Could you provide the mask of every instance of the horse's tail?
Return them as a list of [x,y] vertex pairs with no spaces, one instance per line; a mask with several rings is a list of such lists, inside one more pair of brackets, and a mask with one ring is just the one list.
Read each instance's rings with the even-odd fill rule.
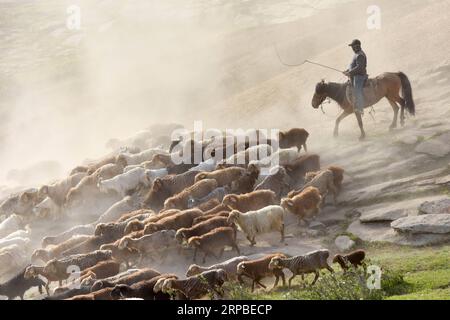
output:
[[413,98],[412,89],[411,84],[408,78],[403,72],[399,72],[398,75],[400,77],[402,88],[402,90],[405,102],[405,106],[411,115],[415,115],[415,104]]

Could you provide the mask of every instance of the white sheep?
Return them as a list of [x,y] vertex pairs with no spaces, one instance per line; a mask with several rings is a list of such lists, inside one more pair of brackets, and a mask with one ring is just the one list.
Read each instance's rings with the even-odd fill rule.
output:
[[127,163],[127,165],[138,165],[144,162],[152,160],[153,157],[158,154],[168,154],[167,151],[160,149],[154,148],[150,148],[152,149],[148,149],[136,154],[131,154],[123,153],[118,156],[121,157],[125,159]]
[[262,159],[266,158],[272,154],[273,150],[271,146],[266,144],[259,145],[253,146],[245,150],[236,153],[230,157],[220,162],[220,163],[231,164],[237,164],[235,165],[245,164],[255,160]]
[[12,237],[14,238],[10,238],[6,239],[6,238],[0,240],[0,250],[6,247],[13,245],[17,245],[24,248],[29,248],[30,243],[30,239],[26,238],[18,237]]
[[286,165],[299,158],[300,154],[296,147],[294,148],[284,149],[280,149],[269,156],[263,159],[259,160],[254,160],[249,163],[250,166],[252,164],[261,169],[264,167],[272,167],[278,165],[282,165],[280,166]]
[[215,264],[208,267],[204,267],[194,264],[191,265],[186,273],[186,277],[188,277],[199,274],[203,272],[218,269],[222,269],[226,271],[229,280],[235,280],[237,277],[237,265],[243,261],[247,261],[250,259],[246,256],[239,256],[227,260],[221,263]]
[[52,198],[48,197],[46,197],[42,202],[36,205],[33,209],[33,213],[36,217],[41,219],[48,218],[55,219],[60,216],[62,211],[62,207],[57,204]]
[[21,217],[15,214],[13,214],[0,223],[0,238],[3,238],[14,232],[19,231],[17,230],[23,229],[23,221]]
[[26,226],[26,230],[18,230],[14,232],[3,238],[3,240],[19,237],[22,238],[29,238],[30,236],[30,231],[28,227],[29,226]]
[[126,196],[125,198],[119,201],[114,204],[106,211],[102,214],[94,224],[103,223],[107,223],[112,222],[117,220],[125,213],[134,211],[140,208],[140,204],[138,200],[130,196]]
[[141,167],[137,167],[125,173],[118,175],[111,179],[107,180],[99,180],[98,185],[99,190],[103,193],[107,193],[112,190],[123,197],[127,195],[127,193],[135,189],[141,184],[149,187],[156,178],[165,176],[168,173],[166,169],[154,170],[147,170]]
[[251,211],[244,213],[234,210],[229,214],[228,220],[230,223],[234,223],[245,233],[252,246],[256,244],[255,238],[257,234],[261,234],[273,231],[279,231],[281,234],[281,242],[284,242],[284,210],[281,206],[271,205],[256,211]]
[[7,247],[0,249],[0,277],[10,272],[23,268],[27,263],[28,259],[26,249],[16,244],[15,245],[11,245]]
[[205,161],[190,169],[188,170],[190,171],[207,172],[211,172],[215,170],[216,168],[216,164],[214,160],[212,158]]

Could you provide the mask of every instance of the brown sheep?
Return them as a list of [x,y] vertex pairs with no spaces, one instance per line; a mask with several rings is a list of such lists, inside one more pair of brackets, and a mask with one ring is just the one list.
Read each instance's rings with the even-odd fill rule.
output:
[[224,211],[220,212],[208,215],[203,215],[194,219],[193,224],[193,226],[200,223],[216,217],[223,217],[228,218],[230,211]]
[[194,184],[195,176],[199,173],[195,171],[189,171],[182,174],[163,177],[164,178],[158,178],[153,182],[152,186],[143,203],[144,207],[148,207],[156,211],[162,210],[165,200],[191,186]]
[[257,180],[260,174],[260,170],[256,165],[252,164],[250,164],[247,169],[245,173],[245,174],[235,181],[232,185],[232,193],[237,194],[241,194],[248,193],[253,191]]
[[[120,263],[125,263],[127,268],[129,268],[131,263],[131,261],[137,260],[139,257],[139,253],[138,251],[134,249],[126,248],[121,249],[119,248],[119,244],[121,239],[120,239],[115,242],[110,244],[105,244],[101,246],[100,245],[100,250],[110,250],[112,253],[112,258]],[[136,237],[138,237],[137,234]]]
[[276,257],[287,258],[284,254],[277,253],[279,254],[271,254],[259,259],[248,261],[243,261],[237,265],[237,269],[238,279],[240,283],[243,283],[243,276],[249,277],[252,281],[252,293],[256,283],[265,289],[267,287],[261,283],[261,280],[266,277],[276,276],[276,279],[273,288],[275,288],[278,284],[280,276],[284,287],[285,283],[285,276],[282,270],[277,268],[271,269],[269,267],[271,260]]
[[160,291],[155,293],[154,290],[155,286],[160,279],[168,279],[168,275],[160,275],[148,280],[144,280],[130,285],[124,284],[117,284],[111,292],[111,297],[116,300],[123,298],[141,298],[145,300],[170,300],[171,296],[168,294]]
[[292,199],[286,198],[282,200],[281,205],[284,209],[295,215],[299,217],[299,224],[304,219],[312,217],[320,212],[320,208],[322,201],[322,197],[319,190],[314,187],[308,187],[299,194],[293,197]]
[[352,252],[344,255],[338,254],[335,255],[333,259],[333,263],[338,263],[344,271],[345,273],[349,268],[349,262],[355,269],[359,266],[365,266],[364,260],[366,255],[365,251],[361,249]]
[[31,258],[31,263],[35,263],[39,260],[46,262],[52,259],[61,257],[63,252],[70,249],[87,240],[92,236],[82,235],[73,236],[73,237],[57,245],[52,246],[47,249],[38,249],[34,251]]
[[162,219],[155,223],[150,223],[145,226],[144,231],[145,235],[153,233],[158,231],[165,230],[177,230],[183,228],[191,227],[194,219],[198,217],[203,215],[202,211],[198,209],[193,209],[189,210],[183,211],[171,216]]
[[81,272],[80,276],[80,280],[86,279],[90,276],[94,276],[95,279],[102,279],[113,276],[119,273],[120,271],[120,263],[114,260],[105,260],[107,261],[102,261],[93,266],[86,269]]
[[309,134],[305,129],[299,128],[294,128],[292,129],[284,132],[280,131],[279,134],[279,147],[283,149],[294,147],[297,147],[298,151],[300,152],[302,148],[303,147],[307,153],[307,149],[306,142],[309,136]]
[[164,209],[187,209],[189,205],[189,200],[193,198],[198,199],[202,198],[206,196],[218,187],[217,181],[212,179],[207,179],[199,181],[190,187],[185,189],[181,192],[167,199],[164,204]]
[[172,216],[181,212],[181,211],[177,209],[172,209],[174,210],[168,210],[155,215],[141,221],[137,220],[132,220],[128,222],[126,227],[124,231],[124,235],[127,235],[133,232],[144,230],[145,226],[148,224],[152,223],[156,223],[164,218]]
[[230,186],[235,181],[240,178],[246,173],[246,169],[238,167],[232,167],[224,169],[218,170],[211,172],[202,172],[197,174],[195,178],[195,183],[205,179],[212,179],[216,180],[219,187]]
[[206,212],[216,207],[222,203],[218,200],[219,199],[214,198],[212,199],[211,199],[206,202],[202,203],[195,208],[197,208],[202,211],[205,212]]
[[125,214],[121,216],[117,221],[116,219],[116,223],[124,222],[126,221],[128,222],[135,219],[141,221],[141,218],[147,218],[148,216],[152,216],[153,213],[154,215],[154,211],[152,210],[144,209],[140,209]]
[[336,166],[331,166],[327,168],[329,169],[328,170],[332,171],[334,176],[334,184],[337,189],[338,193],[338,195],[341,190],[344,177],[344,169],[341,168]]
[[237,210],[243,213],[250,211],[258,210],[264,207],[277,204],[277,199],[276,195],[273,191],[267,190],[258,190],[250,193],[239,195],[228,195],[224,198],[222,203],[227,206],[233,210]]
[[264,179],[260,184],[255,187],[254,191],[261,190],[269,190],[273,191],[276,195],[278,201],[289,192],[290,186],[289,181],[289,177],[286,172],[284,168],[278,165],[271,174]]
[[113,288],[106,288],[95,291],[91,293],[83,295],[78,295],[70,298],[64,299],[67,300],[112,300],[111,293],[113,290]]
[[296,188],[302,185],[305,180],[305,176],[308,172],[320,170],[320,156],[313,154],[308,154],[300,157],[296,160],[289,164],[284,166],[288,175],[291,179],[291,189]]
[[223,217],[214,217],[212,218],[197,224],[189,228],[182,228],[177,231],[175,237],[178,242],[188,241],[192,237],[196,236],[200,236],[207,233],[216,228],[221,227],[232,226],[232,224],[228,223],[227,218]]
[[103,280],[99,280],[94,283],[91,289],[92,292],[105,288],[114,288],[116,285],[121,284],[131,285],[138,282],[151,279],[160,275],[162,275],[158,271],[149,268],[145,268],[131,274],[129,274],[114,280],[109,280],[107,279]]
[[228,246],[232,247],[240,256],[240,251],[237,244],[236,239],[236,230],[231,227],[221,227],[213,230],[201,236],[191,237],[188,242],[189,246],[194,248],[194,255],[193,260],[196,261],[197,250],[200,250],[204,252],[203,263],[205,263],[207,255],[211,255],[218,259],[222,257],[225,247]]
[[217,214],[222,212],[226,211],[230,212],[232,210],[227,206],[226,206],[222,203],[220,203],[220,204],[213,208],[209,210],[204,212],[204,214],[205,216]]
[[288,198],[292,198],[299,194],[305,189],[309,187],[314,187],[318,189],[323,199],[323,205],[329,192],[331,192],[333,196],[335,206],[337,202],[337,195],[338,191],[334,183],[334,173],[330,170],[323,170],[316,173],[313,178],[305,183],[304,187],[299,190],[292,191],[288,194]]

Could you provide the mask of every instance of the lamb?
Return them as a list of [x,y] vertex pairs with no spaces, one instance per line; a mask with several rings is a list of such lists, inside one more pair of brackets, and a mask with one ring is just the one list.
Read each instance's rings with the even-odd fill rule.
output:
[[352,252],[344,255],[338,254],[335,255],[332,262],[334,263],[338,263],[344,271],[345,273],[349,268],[349,262],[355,269],[359,266],[364,266],[365,265],[363,260],[365,259],[365,255],[366,255],[365,251],[361,249]]
[[74,236],[77,235],[90,235],[94,233],[95,227],[94,225],[90,224],[86,225],[80,225],[73,227],[66,231],[61,233],[54,236],[48,236],[43,238],[42,241],[42,247],[44,248],[48,246],[49,245],[56,245],[63,242],[68,240]]
[[293,214],[298,216],[300,224],[302,220],[313,217],[315,215],[320,213],[320,209],[322,201],[322,197],[319,190],[314,187],[308,187],[299,194],[293,197],[292,199],[286,198],[282,200],[281,205],[284,209]]
[[97,250],[87,254],[82,254],[69,256],[61,259],[53,259],[46,263],[44,267],[43,272],[54,279],[63,280],[67,279],[70,275],[69,273],[71,267],[76,266],[81,271],[87,268],[91,267],[95,265],[100,261],[111,260],[112,256],[112,252],[108,250]]
[[4,238],[12,233],[17,231],[23,228],[24,226],[24,222],[22,218],[18,215],[14,214],[3,220],[0,224],[0,238]]
[[153,170],[147,170],[143,168],[138,167],[129,171],[116,176],[111,179],[107,180],[99,179],[98,186],[99,190],[103,193],[114,192],[124,197],[132,190],[136,189],[138,185],[142,184],[145,186],[150,186],[156,178],[163,177],[168,174],[167,169]]
[[237,210],[244,213],[249,211],[258,210],[267,206],[273,205],[277,204],[276,194],[272,191],[268,190],[258,190],[250,193],[239,195],[228,195],[224,198],[222,203],[227,206],[233,210]]
[[287,257],[283,254],[277,253],[279,254],[271,254],[256,260],[244,261],[237,265],[237,273],[239,282],[243,284],[243,276],[249,277],[252,281],[252,293],[256,283],[265,289],[267,287],[261,283],[261,280],[266,277],[276,276],[276,279],[273,288],[277,287],[280,277],[281,277],[284,287],[285,283],[285,276],[282,270],[278,268],[270,269],[269,266],[270,263],[273,258],[278,257],[284,258]]
[[216,228],[221,227],[225,227],[230,226],[230,224],[227,219],[228,218],[222,217],[215,217],[197,224],[189,228],[182,228],[177,230],[175,237],[176,240],[181,243],[184,241],[188,241],[190,237],[196,236],[200,236],[207,233]]
[[202,172],[198,174],[195,178],[195,183],[205,179],[212,179],[216,180],[219,187],[230,186],[232,182],[240,178],[246,173],[246,169],[238,167],[232,167],[224,169],[218,170],[211,172]]
[[279,132],[279,138],[278,136],[279,144],[280,148],[284,148],[297,147],[298,151],[300,152],[302,148],[302,146],[305,150],[305,152],[307,152],[307,148],[306,143],[308,136],[309,138],[309,133],[304,129],[298,128],[294,128],[290,130],[285,132]]
[[121,284],[131,285],[138,282],[151,279],[160,275],[160,272],[149,268],[145,268],[127,275],[121,276],[112,280],[110,279],[99,280],[95,282],[91,289],[92,292],[102,289],[107,288],[114,288],[116,285]]
[[141,298],[145,300],[170,300],[170,295],[166,293],[160,291],[156,293],[154,292],[154,288],[157,282],[162,279],[167,279],[167,275],[159,275],[149,280],[145,280],[135,283],[131,285],[121,284],[116,285],[111,292],[111,297],[116,300],[116,299],[131,298]]
[[156,223],[161,220],[168,217],[172,216],[181,212],[180,210],[175,209],[173,210],[168,210],[160,213],[156,215],[152,215],[143,220],[140,221],[139,219],[133,219],[128,222],[124,232],[125,235],[131,234],[133,232],[144,230],[146,225],[152,223]]
[[150,234],[162,230],[177,230],[181,228],[191,227],[194,219],[204,214],[200,209],[192,209],[177,213],[173,215],[162,219],[155,223],[150,223],[145,226],[144,230],[144,234]]
[[164,205],[164,201],[170,197],[181,192],[186,188],[190,187],[194,184],[195,176],[199,173],[195,171],[190,171],[185,173],[177,175],[171,176],[167,176],[163,178],[158,178],[154,181],[150,191],[146,197],[143,204],[144,207],[148,207],[157,211],[161,210]]
[[127,165],[137,165],[143,163],[143,162],[152,160],[153,156],[161,154],[164,155],[168,154],[165,150],[159,149],[148,149],[136,154],[131,154],[123,153],[117,156],[117,160],[115,161],[120,161],[118,160],[122,159],[126,161]]
[[66,196],[70,189],[76,186],[87,174],[85,172],[81,173],[77,173],[72,175],[67,178],[57,182],[51,185],[45,185],[40,188],[38,192],[40,197],[45,199],[47,197],[51,199],[58,207],[62,207],[65,201]]
[[276,205],[263,208],[256,211],[249,211],[245,213],[242,213],[234,209],[230,214],[228,218],[228,223],[234,223],[245,233],[247,238],[252,246],[256,244],[255,238],[257,234],[261,234],[273,231],[277,231],[281,233],[281,238],[280,242],[284,243],[284,209],[280,206],[274,206]]
[[219,186],[218,185],[217,181],[212,179],[206,179],[198,182],[179,193],[167,199],[164,203],[164,209],[187,209],[189,205],[189,199],[196,198],[198,199],[206,196]]
[[28,279],[24,278],[25,269],[6,282],[0,285],[0,295],[8,296],[9,301],[19,296],[23,300],[25,292],[31,288],[38,287],[40,293],[42,294],[45,283],[40,279],[36,277]]
[[269,190],[273,191],[276,195],[278,201],[287,194],[290,188],[289,180],[289,176],[287,174],[285,169],[281,166],[277,166],[272,168],[269,175],[259,184],[255,187],[254,191],[263,190]]
[[35,263],[40,260],[44,262],[47,262],[52,259],[61,257],[63,252],[70,249],[83,242],[87,240],[91,236],[85,235],[76,235],[63,242],[57,245],[54,245],[47,249],[38,249],[34,251],[31,257],[31,263]]
[[139,200],[135,198],[130,196],[126,196],[126,197],[119,201],[114,204],[100,216],[94,224],[105,223],[112,222],[122,217],[123,214],[131,212],[138,210],[140,205]]
[[222,257],[225,247],[228,246],[232,247],[240,256],[240,251],[236,241],[236,230],[230,227],[219,227],[201,236],[191,237],[188,241],[188,246],[194,248],[194,255],[193,260],[196,261],[197,250],[200,250],[204,252],[203,263],[205,263],[207,255],[211,255],[218,259]]
[[330,170],[322,170],[324,171],[317,172],[313,178],[308,182],[306,182],[303,188],[299,190],[290,192],[288,195],[289,198],[292,198],[301,193],[305,189],[309,187],[314,187],[318,189],[323,199],[323,203],[325,203],[328,193],[331,192],[333,196],[335,206],[337,203],[337,199],[336,201],[338,190],[334,183],[334,173]]
[[186,277],[194,276],[203,272],[212,270],[217,269],[223,269],[227,274],[228,280],[233,280],[237,279],[237,265],[244,261],[249,261],[249,258],[245,256],[238,256],[240,257],[235,257],[225,261],[221,263],[215,264],[209,267],[202,267],[198,265],[194,264],[190,265],[186,273]]
[[162,251],[166,251],[170,248],[177,246],[175,239],[175,230],[162,230],[152,234],[144,236],[140,238],[134,239],[130,237],[125,237],[120,240],[118,248],[123,249],[127,248],[129,249],[138,251],[141,256],[141,262],[144,254],[154,253]]
[[289,164],[284,166],[288,175],[291,179],[291,188],[297,188],[303,185],[305,178],[305,176],[308,172],[320,170],[320,156],[313,154],[307,154],[300,157],[296,160]]
[[302,275],[302,280],[304,280],[304,274],[315,273],[315,278],[311,285],[314,285],[319,277],[319,271],[325,268],[332,273],[335,271],[328,264],[327,260],[329,256],[329,251],[325,249],[309,252],[308,254],[289,258],[276,257],[272,258],[269,265],[269,269],[273,269],[286,268],[290,270],[293,274],[289,281],[289,287],[291,287],[291,283],[294,278],[298,275]]
[[227,279],[227,275],[225,271],[221,269],[216,269],[201,273],[201,274],[190,277],[184,280],[175,279],[171,278],[164,281],[162,289],[163,292],[178,291],[185,295],[189,299],[197,299],[201,298],[209,293],[215,293],[220,296],[223,294],[219,291]]

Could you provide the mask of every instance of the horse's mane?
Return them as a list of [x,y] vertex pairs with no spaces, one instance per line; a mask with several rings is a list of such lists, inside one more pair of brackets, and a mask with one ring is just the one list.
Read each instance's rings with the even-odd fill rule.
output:
[[327,83],[327,93],[330,98],[336,101],[336,102],[340,104],[344,103],[344,102],[346,98],[346,91],[348,84],[349,83],[338,83],[331,82]]

